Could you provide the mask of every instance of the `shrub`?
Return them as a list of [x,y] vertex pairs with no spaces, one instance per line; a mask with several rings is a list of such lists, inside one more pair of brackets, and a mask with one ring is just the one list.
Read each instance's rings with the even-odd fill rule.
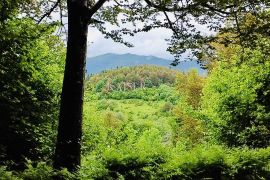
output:
[[269,162],[270,164],[270,148],[254,150],[246,149],[227,149],[221,146],[198,146],[188,151],[178,151],[174,152],[168,161],[160,166],[158,177],[166,179],[255,179],[269,179],[270,175]]
[[[144,134],[146,135],[143,140],[137,143],[127,145],[125,143],[118,146],[109,148],[97,155],[102,157],[93,156],[88,162],[91,163],[86,167],[83,166],[83,173],[87,178],[102,179],[236,179],[249,179],[253,180],[270,178],[270,148],[254,149],[237,149],[228,149],[222,146],[212,145],[200,145],[188,150],[184,150],[182,147],[178,146],[174,148],[166,147],[158,140],[156,140],[157,135],[153,132],[149,134],[150,131]],[[87,174],[91,174],[91,176],[86,176]]]
[[[215,70],[212,73],[208,79],[205,87],[203,90],[203,112],[209,119],[207,123],[212,134],[221,142],[223,142],[229,146],[240,146],[245,145],[251,147],[266,147],[270,145],[270,93],[269,89],[270,79],[270,58],[266,56],[259,51],[250,51],[242,59],[249,61],[234,65],[223,63]],[[238,56],[235,61],[239,61]]]
[[0,180],[22,180],[14,175],[13,174],[11,171],[7,171],[6,167],[2,166],[0,166]]
[[0,167],[0,180],[49,180],[56,179],[69,180],[73,180],[80,179],[79,175],[73,174],[69,172],[65,169],[58,171],[53,170],[53,168],[44,162],[37,162],[35,163],[28,160],[26,164],[26,168],[24,171],[18,172],[13,171],[9,171],[4,167]]
[[100,110],[104,110],[108,109],[109,110],[113,110],[117,107],[117,103],[114,101],[103,99],[99,101],[98,101],[97,105],[97,109]]
[[170,112],[174,107],[174,105],[172,103],[168,102],[167,102],[162,106],[161,111],[162,112]]

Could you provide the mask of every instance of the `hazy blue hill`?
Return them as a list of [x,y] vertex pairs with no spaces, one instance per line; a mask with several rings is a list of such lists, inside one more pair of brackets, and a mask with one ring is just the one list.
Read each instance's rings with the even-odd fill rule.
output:
[[170,65],[171,61],[170,60],[157,57],[153,56],[144,56],[132,54],[118,54],[108,53],[99,56],[93,57],[87,59],[87,74],[93,74],[101,72],[105,70],[116,69],[114,68],[121,67],[129,66],[146,65],[146,64],[153,65],[164,66],[183,71],[187,71],[192,68],[194,68],[198,69],[199,73],[202,74],[204,73],[204,70],[202,70],[197,62],[193,61],[185,61],[181,62],[178,66],[174,67]]

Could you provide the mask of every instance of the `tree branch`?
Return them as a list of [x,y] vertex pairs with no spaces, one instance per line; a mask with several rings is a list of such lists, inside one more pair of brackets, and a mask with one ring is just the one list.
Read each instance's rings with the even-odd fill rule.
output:
[[46,17],[50,16],[51,14],[57,7],[60,3],[61,0],[57,0],[57,1],[49,10],[49,11],[44,14],[43,15],[37,22],[39,24],[40,24],[42,20]]
[[[180,11],[184,11],[189,10],[191,5],[186,7],[178,7],[174,6],[173,8],[169,8],[164,6],[152,3],[150,0],[145,0],[145,1],[147,4],[148,5],[151,7],[153,7],[159,10],[169,12]],[[198,3],[196,3],[191,6],[195,6],[194,7],[200,4]]]
[[171,8],[170,8],[151,2],[151,0],[145,0],[145,1],[147,4],[148,5],[164,12],[164,11],[168,12],[183,11],[191,11],[195,9],[193,8],[203,7],[208,9],[208,10],[222,14],[230,15],[230,12],[225,11],[227,9],[234,7],[234,5],[229,5],[225,7],[224,6],[224,10],[223,9],[219,9],[206,3],[202,3],[198,2],[193,4],[188,4],[184,5],[182,2],[182,7],[177,6],[177,5]]
[[[202,4],[202,6],[207,8],[212,11],[217,12],[219,13],[228,15],[232,13],[228,12],[227,12],[223,10],[219,9],[216,8],[206,3],[204,4]],[[227,6],[226,9],[233,7],[234,6]]]
[[166,11],[170,11],[173,9],[169,9],[165,7],[161,7],[161,6],[153,3],[149,0],[145,0],[146,3],[150,6],[160,10]]
[[174,29],[173,24],[169,18],[168,14],[165,12],[167,11],[163,11],[164,14],[168,22],[170,27],[175,34],[176,35],[178,36],[178,32]]
[[89,13],[88,16],[90,20],[94,14],[100,9],[107,0],[99,0],[94,6],[89,9]]

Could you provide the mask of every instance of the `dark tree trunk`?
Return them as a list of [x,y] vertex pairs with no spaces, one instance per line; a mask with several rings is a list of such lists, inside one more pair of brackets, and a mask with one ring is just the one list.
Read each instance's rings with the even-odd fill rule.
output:
[[54,168],[58,169],[65,168],[72,172],[76,171],[80,164],[81,145],[82,127],[83,100],[84,86],[85,68],[85,64],[87,45],[87,39],[88,25],[87,20],[83,13],[84,10],[87,6],[87,0],[67,0],[68,14],[68,35],[66,63],[64,77],[61,100],[60,114],[59,117],[58,133],[56,146],[54,164]]

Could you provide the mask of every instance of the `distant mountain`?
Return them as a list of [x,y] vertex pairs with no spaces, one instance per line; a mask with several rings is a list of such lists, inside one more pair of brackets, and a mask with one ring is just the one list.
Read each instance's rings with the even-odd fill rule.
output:
[[179,66],[174,67],[169,64],[173,61],[170,60],[157,57],[153,56],[144,56],[132,54],[126,53],[128,54],[118,54],[108,53],[106,54],[100,55],[95,57],[87,58],[87,65],[86,63],[87,74],[94,74],[99,73],[105,70],[115,69],[116,68],[129,66],[146,65],[146,64],[151,65],[163,66],[182,71],[186,72],[187,71],[192,68],[193,68],[197,69],[200,74],[205,74],[204,70],[200,68],[199,64],[195,61],[186,61],[180,62]]

